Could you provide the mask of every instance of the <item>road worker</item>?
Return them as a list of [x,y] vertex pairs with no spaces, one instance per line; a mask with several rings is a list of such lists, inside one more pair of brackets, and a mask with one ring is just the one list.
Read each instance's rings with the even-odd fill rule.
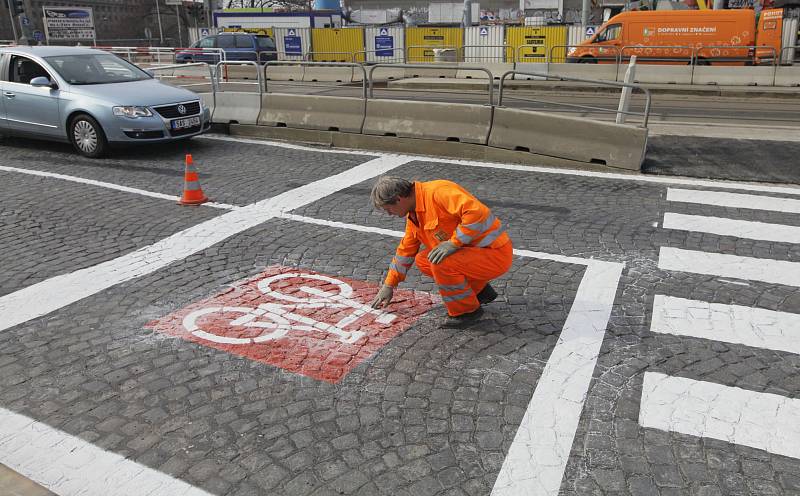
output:
[[479,320],[483,312],[481,305],[494,301],[498,295],[488,282],[509,271],[512,261],[512,243],[501,222],[485,205],[458,184],[443,179],[426,182],[413,182],[397,177],[382,176],[378,180],[371,191],[371,199],[374,205],[392,215],[406,218],[405,234],[398,246],[383,285],[372,302],[374,309],[390,305],[394,290],[405,278],[414,261],[421,272],[433,278],[437,285],[448,314],[441,327],[464,328]]

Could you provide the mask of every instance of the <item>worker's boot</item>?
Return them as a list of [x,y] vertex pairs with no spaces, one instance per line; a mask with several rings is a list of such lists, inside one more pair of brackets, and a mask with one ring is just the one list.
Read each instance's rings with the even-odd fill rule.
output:
[[455,316],[448,315],[439,326],[441,328],[464,329],[479,321],[484,312],[483,307],[479,307],[472,312]]
[[497,297],[498,295],[491,285],[488,282],[483,289],[477,294],[477,298],[480,304],[483,305],[493,302]]

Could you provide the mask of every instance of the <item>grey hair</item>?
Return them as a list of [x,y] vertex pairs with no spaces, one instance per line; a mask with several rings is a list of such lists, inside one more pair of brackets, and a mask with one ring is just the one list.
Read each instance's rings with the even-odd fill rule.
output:
[[411,195],[413,191],[413,182],[407,180],[402,178],[390,176],[380,176],[372,189],[370,196],[373,203],[376,208],[380,208],[387,205],[396,203],[400,197],[407,197]]

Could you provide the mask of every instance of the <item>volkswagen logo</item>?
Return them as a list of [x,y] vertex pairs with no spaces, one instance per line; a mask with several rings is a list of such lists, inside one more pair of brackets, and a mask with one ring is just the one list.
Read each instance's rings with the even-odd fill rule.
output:
[[186,114],[187,109],[186,108],[183,104],[177,106],[177,110],[181,115]]

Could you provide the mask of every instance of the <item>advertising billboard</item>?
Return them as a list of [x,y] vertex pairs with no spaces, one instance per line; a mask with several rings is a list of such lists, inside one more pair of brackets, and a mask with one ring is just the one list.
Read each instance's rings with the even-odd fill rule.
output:
[[43,7],[43,20],[45,28],[45,33],[48,41],[63,40],[95,40],[96,35],[92,9],[88,7]]

